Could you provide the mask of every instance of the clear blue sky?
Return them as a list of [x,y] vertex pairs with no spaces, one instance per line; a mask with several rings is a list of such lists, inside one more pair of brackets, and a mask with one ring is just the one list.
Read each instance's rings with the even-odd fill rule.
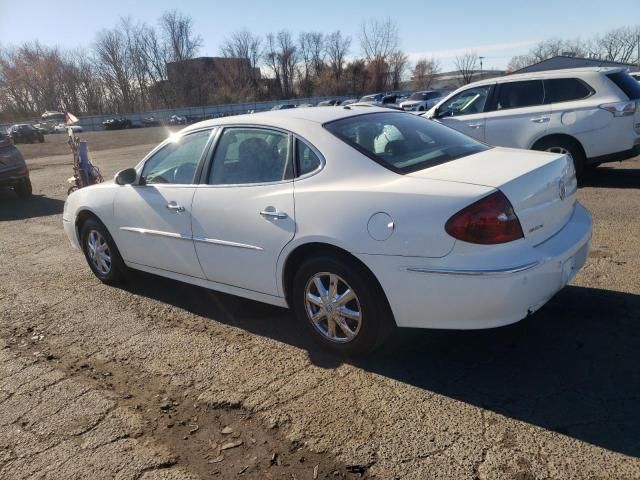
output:
[[90,46],[97,31],[114,26],[122,15],[153,24],[164,11],[176,8],[194,18],[195,30],[204,39],[201,55],[217,55],[222,40],[233,31],[245,27],[260,35],[286,28],[293,32],[312,31],[330,32],[339,29],[353,36],[352,54],[359,54],[357,35],[362,19],[390,16],[400,27],[401,47],[414,59],[424,54],[437,56],[445,69],[453,68],[452,62],[457,52],[471,49],[486,57],[485,68],[504,67],[512,55],[523,53],[535,42],[550,37],[573,38],[578,37],[587,38],[616,27],[640,23],[640,0],[548,0],[526,1],[502,0],[395,1],[385,0],[352,1],[321,0],[317,1],[285,0],[258,1],[250,0],[221,1],[115,0],[92,1],[34,0],[28,1],[0,0],[0,44],[5,45],[37,40],[45,44],[65,47]]

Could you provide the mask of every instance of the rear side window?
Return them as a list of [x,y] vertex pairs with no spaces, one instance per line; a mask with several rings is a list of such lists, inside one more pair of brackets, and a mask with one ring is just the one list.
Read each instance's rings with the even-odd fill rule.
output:
[[298,177],[314,171],[320,167],[321,163],[319,158],[309,146],[303,142],[296,139],[296,173]]
[[560,78],[558,79],[553,79],[545,80],[545,103],[556,103],[583,99],[591,95],[594,92],[588,86],[578,79],[572,78]]
[[543,104],[544,98],[544,92],[542,80],[532,80],[530,81],[511,82],[499,84],[499,89],[496,107],[497,110],[534,106]]
[[640,83],[632,78],[628,73],[624,72],[618,72],[605,75],[619,87],[627,96],[631,100],[640,100]]
[[400,112],[377,113],[354,116],[327,123],[324,127],[346,143],[378,163],[397,173],[404,174],[427,168],[480,152],[485,151],[488,147],[465,135],[431,120],[422,117]]

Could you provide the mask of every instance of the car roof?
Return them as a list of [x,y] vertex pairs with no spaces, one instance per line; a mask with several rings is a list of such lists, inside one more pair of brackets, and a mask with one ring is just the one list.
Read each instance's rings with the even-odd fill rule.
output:
[[366,109],[358,108],[354,108],[350,105],[346,107],[339,106],[335,107],[320,108],[312,107],[302,107],[293,109],[273,110],[250,114],[244,114],[207,120],[191,125],[183,130],[183,133],[205,127],[222,126],[232,124],[237,124],[260,125],[277,127],[288,129],[294,123],[304,122],[316,124],[322,124],[336,120],[375,112],[388,113],[393,110],[387,108],[372,106]]
[[623,67],[582,67],[584,68],[550,70],[506,75],[502,77],[495,77],[490,79],[474,82],[464,86],[465,87],[473,86],[490,85],[497,83],[501,83],[534,79],[539,79],[559,77],[567,77],[579,75],[585,73],[612,73],[627,70]]

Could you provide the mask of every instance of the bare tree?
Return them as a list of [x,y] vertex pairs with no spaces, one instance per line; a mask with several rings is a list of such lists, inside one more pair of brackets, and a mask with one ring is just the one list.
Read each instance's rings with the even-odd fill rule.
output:
[[267,36],[267,44],[265,54],[265,59],[268,66],[273,72],[280,95],[288,98],[293,95],[293,81],[295,76],[298,57],[298,52],[290,32],[286,30],[282,30],[276,35],[270,33]]
[[478,59],[477,53],[472,51],[468,51],[461,55],[456,57],[454,62],[457,70],[459,71],[461,78],[461,84],[464,85],[471,83],[473,76],[477,69]]
[[223,57],[244,60],[239,63],[234,63],[235,67],[229,72],[232,80],[240,89],[243,95],[255,98],[258,92],[259,68],[259,64],[262,52],[262,37],[253,34],[246,29],[234,32],[223,41],[220,50]]
[[400,50],[396,50],[390,54],[389,59],[389,68],[391,75],[391,82],[393,90],[398,90],[401,85],[402,79],[406,70],[408,67],[408,56]]
[[385,89],[387,82],[387,63],[391,54],[398,49],[399,43],[398,27],[389,17],[385,20],[377,20],[373,19],[362,23],[360,34],[360,42],[363,53],[368,64],[371,88],[376,91]]
[[415,65],[412,73],[413,85],[416,90],[425,90],[430,88],[436,75],[440,70],[440,66],[437,60],[433,57],[429,59],[424,58],[417,61]]
[[182,61],[192,58],[196,55],[202,44],[202,39],[199,35],[195,35],[193,31],[193,22],[191,18],[180,13],[176,10],[165,12],[161,17],[159,22],[161,30],[165,36],[165,40],[170,48],[170,59],[175,62]]
[[334,79],[339,82],[342,76],[345,61],[350,49],[352,39],[348,36],[343,36],[339,29],[326,37],[325,46],[326,55],[329,63],[329,67],[333,74]]
[[133,111],[134,107],[134,100],[133,85],[135,80],[126,44],[126,40],[118,29],[104,30],[99,33],[94,44],[94,50],[96,57],[96,67],[110,95],[115,110],[124,112]]

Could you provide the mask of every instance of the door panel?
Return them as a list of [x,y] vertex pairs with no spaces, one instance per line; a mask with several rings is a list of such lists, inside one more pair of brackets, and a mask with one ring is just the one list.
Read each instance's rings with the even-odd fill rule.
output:
[[486,114],[484,113],[494,87],[494,84],[472,87],[458,93],[442,103],[438,108],[436,112],[436,117],[441,123],[476,139],[483,142],[485,141],[485,124]]
[[191,237],[191,208],[195,187],[178,185],[159,185],[133,186],[129,185],[119,188],[114,201],[114,216],[116,228],[113,234],[121,254],[126,261],[196,277],[204,278]]
[[548,129],[551,118],[551,106],[543,104],[544,98],[543,84],[541,80],[532,80],[519,82],[509,82],[498,85],[496,95],[495,110],[487,113],[485,130],[486,134],[485,143],[496,146],[530,149],[533,142],[543,136]]
[[272,295],[278,295],[278,284],[276,276],[277,259],[284,246],[293,238],[295,230],[293,182],[275,184],[236,186],[200,186],[196,188],[193,204],[193,237],[198,258],[207,279],[213,281]]
[[479,114],[474,114],[451,117],[446,117],[439,119],[441,123],[460,132],[483,142],[485,141],[485,131],[486,119],[484,113],[477,113]]

